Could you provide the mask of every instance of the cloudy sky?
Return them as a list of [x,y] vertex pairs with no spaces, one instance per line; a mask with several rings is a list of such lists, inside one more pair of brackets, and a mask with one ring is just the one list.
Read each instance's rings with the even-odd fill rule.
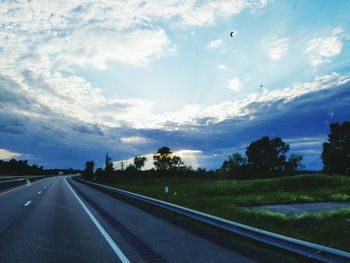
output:
[[238,151],[242,153],[250,142],[263,136],[280,137],[290,144],[292,152],[304,155],[304,163],[307,169],[321,169],[320,154],[331,122],[350,120],[350,1],[270,1],[266,0],[180,1],[105,1],[12,0],[0,2],[0,159],[24,159],[49,167],[82,168],[86,160],[92,159],[101,166],[107,151],[115,161],[127,160],[136,155],[154,153],[159,147],[167,145],[194,167],[217,168],[228,155]]

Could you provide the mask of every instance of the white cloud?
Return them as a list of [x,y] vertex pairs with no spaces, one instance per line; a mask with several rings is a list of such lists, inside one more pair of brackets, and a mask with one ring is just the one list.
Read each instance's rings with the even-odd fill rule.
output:
[[148,142],[148,139],[144,137],[138,136],[132,136],[130,137],[122,137],[120,140],[122,143],[127,144],[137,145],[144,144]]
[[[182,1],[177,1],[177,5],[172,6],[172,11],[167,11],[167,14],[171,13],[175,16],[176,14],[180,19],[179,25],[184,27],[195,26],[211,25],[215,23],[218,19],[223,18],[227,18],[234,15],[239,13],[246,9],[255,10],[264,7],[267,3],[267,1],[263,1],[257,0],[258,1],[240,0],[227,0],[205,1],[198,1],[192,0],[188,1],[184,0]],[[159,8],[159,5],[154,8]],[[174,1],[170,2],[174,4]]]
[[332,35],[337,35],[343,33],[343,31],[344,31],[342,27],[335,27],[332,31]]
[[241,88],[242,85],[239,79],[237,78],[233,78],[228,80],[228,84],[227,88],[236,92],[238,92]]
[[[261,105],[272,103],[275,101],[283,101],[287,102],[305,94],[325,89],[337,87],[350,81],[350,76],[336,73],[317,77],[313,80],[282,89],[271,91],[257,92],[239,100],[228,100],[220,103],[205,107],[195,104],[186,106],[179,111],[155,114],[153,110],[154,103],[148,101],[136,99],[107,98],[102,95],[100,90],[93,87],[83,79],[78,77],[65,77],[58,73],[55,73],[47,76],[43,74],[41,78],[32,80],[32,83],[25,84],[31,79],[21,76],[18,82],[23,84],[15,91],[20,93],[27,98],[35,98],[41,110],[37,112],[29,112],[25,109],[17,109],[16,105],[6,108],[12,112],[29,118],[42,119],[50,118],[50,114],[56,114],[89,123],[100,125],[102,129],[110,127],[151,128],[156,128],[168,130],[193,128],[198,125],[203,125],[220,122],[226,119],[251,116],[255,114],[258,109],[250,106],[257,103]],[[239,79],[233,79],[232,83],[232,88],[237,89],[240,85]]]
[[[182,27],[209,25],[215,23],[218,18],[226,18],[239,13],[245,9],[252,9],[264,7],[268,2],[258,0],[254,1],[248,0],[232,1],[232,0],[204,2],[198,1],[178,1],[174,0],[166,1],[114,1],[72,0],[70,1],[32,1],[25,3],[18,1],[10,1],[0,5],[1,34],[5,34],[11,38],[0,37],[1,43],[8,42],[4,49],[9,58],[5,58],[7,62],[25,57],[37,55],[38,51],[45,55],[44,50],[49,51],[48,58],[52,62],[64,62],[76,64],[83,66],[95,66],[99,69],[104,69],[108,60],[115,60],[134,65],[144,65],[155,59],[173,51],[166,33],[157,23],[161,19],[168,21],[173,25],[178,25]],[[47,43],[52,44],[51,48],[42,44]],[[44,58],[36,58],[42,62]],[[15,40],[15,45],[10,44]],[[51,57],[53,50],[55,55]]]
[[287,53],[288,49],[288,39],[286,38],[279,38],[276,36],[272,36],[267,38],[262,41],[263,47],[264,48],[266,53],[271,59],[275,61],[279,60]]
[[266,91],[262,93],[257,92],[252,94],[241,100],[232,101],[228,101],[207,107],[207,108],[201,110],[200,114],[196,114],[198,119],[209,119],[213,122],[219,122],[229,118],[251,116],[260,109],[248,107],[254,103],[267,104],[282,100],[286,103],[305,94],[331,88],[335,88],[346,83],[350,82],[350,75],[341,75],[334,72],[330,74],[322,76],[315,77],[313,81],[296,84],[290,87],[285,88],[272,91]]
[[202,155],[202,151],[198,150],[180,150],[173,153],[176,155],[177,155],[184,161],[185,165],[191,165],[193,169],[196,169],[201,166],[200,161]]
[[221,45],[222,47],[223,41],[222,39],[215,39],[217,40],[213,40],[208,43],[208,48],[213,48],[211,49],[219,48]]
[[[62,68],[74,65],[102,69],[108,66],[108,61],[112,60],[139,66],[146,66],[155,59],[173,52],[172,44],[165,31],[161,28],[151,24],[158,19],[167,19],[185,26],[195,26],[213,23],[221,16],[227,17],[251,5],[243,0],[240,5],[227,1],[219,3],[175,2],[161,1],[159,6],[152,2],[147,2],[143,5],[133,2],[122,4],[113,1],[104,6],[98,1],[89,2],[71,1],[60,4],[53,2],[48,3],[31,1],[26,5],[13,2],[0,5],[1,26],[5,29],[0,32],[0,41],[2,45],[0,65],[1,72],[19,84],[18,92],[34,97],[42,107],[54,113],[81,121],[109,127],[158,128],[167,129],[167,123],[171,122],[180,125],[201,125],[203,119],[208,121],[217,122],[230,118],[254,114],[254,109],[248,106],[255,102],[267,103],[280,99],[287,101],[306,93],[337,86],[349,80],[349,76],[342,76],[336,73],[316,78],[312,81],[303,83],[280,90],[252,94],[244,99],[224,102],[206,107],[198,105],[188,105],[179,111],[155,114],[153,102],[141,99],[104,96],[101,90],[81,77],[61,73]],[[341,52],[342,44],[338,35],[342,33],[342,28],[333,28],[332,36],[311,40],[311,46],[307,51],[316,63],[323,63]],[[271,59],[280,60],[288,50],[288,39],[275,37],[266,42],[266,49]],[[231,78],[228,83],[228,88],[238,92],[242,85],[238,78]],[[18,110],[21,114],[31,118],[44,118],[47,116],[27,112]],[[191,20],[190,15],[198,9],[201,14],[198,24]],[[131,139],[123,139],[129,143],[141,143],[143,140]],[[224,9],[225,5],[236,5],[232,10]],[[227,70],[227,65],[218,65],[219,70]],[[94,25],[89,25],[91,18],[97,18]],[[80,6],[81,12],[72,11]],[[25,70],[31,74],[24,75]],[[171,19],[180,16],[179,20]]]
[[[69,1],[11,1],[0,4],[0,39],[1,47],[0,72],[18,84],[18,92],[36,98],[41,107],[53,113],[81,121],[111,127],[130,126],[136,128],[149,127],[159,127],[164,121],[164,116],[176,116],[176,114],[154,115],[152,102],[141,99],[104,96],[101,90],[83,78],[75,75],[73,70],[75,66],[100,70],[105,70],[111,60],[135,66],[146,66],[156,59],[172,54],[175,50],[166,32],[159,24],[160,20],[166,21],[173,27],[193,27],[214,24],[218,19],[227,18],[246,9],[251,10],[265,6],[266,2],[249,0],[204,2],[198,1],[126,1],[73,0]],[[18,110],[20,114],[36,118],[46,118],[42,115]],[[182,122],[184,118],[177,113],[177,119]],[[185,107],[188,114],[190,109]]]
[[[260,92],[252,93],[243,99],[235,100],[229,100],[206,107],[202,107],[198,106],[196,112],[182,117],[182,122],[177,123],[177,129],[181,128],[182,124],[184,129],[188,124],[193,130],[193,127],[201,125],[209,125],[214,123],[218,123],[225,120],[235,118],[242,118],[244,117],[254,119],[254,114],[259,112],[260,109],[252,106],[257,104],[262,105],[268,105],[278,101],[282,101],[285,103],[289,102],[296,98],[309,93],[331,88],[335,88],[344,84],[350,82],[350,75],[343,75],[334,72],[330,74],[316,77],[311,81],[297,84],[290,87],[271,91],[266,90],[262,93]],[[164,116],[164,123],[173,120],[172,116],[177,114],[176,111],[175,113]]]
[[218,69],[224,71],[229,71],[229,68],[224,64],[220,64],[219,66],[218,64]]
[[106,68],[109,61],[116,61],[137,66],[145,66],[155,59],[161,57],[174,51],[164,30],[160,29],[155,30],[145,29],[137,29],[130,32],[123,32],[112,30],[100,30],[88,28],[76,29],[69,37],[53,39],[49,42],[44,44],[39,47],[39,55],[44,58],[50,58],[53,64],[63,68],[68,67],[65,65],[76,65],[82,67],[88,67],[102,70]]
[[342,50],[343,44],[338,35],[342,33],[343,29],[341,27],[337,27],[332,30],[332,35],[327,37],[320,37],[311,39],[308,43],[308,45],[305,51],[309,56],[309,63],[314,66],[326,63],[330,63],[332,58],[340,54],[341,50]]
[[8,150],[4,149],[0,149],[0,159],[9,159],[21,156],[21,154],[20,153],[12,152]]

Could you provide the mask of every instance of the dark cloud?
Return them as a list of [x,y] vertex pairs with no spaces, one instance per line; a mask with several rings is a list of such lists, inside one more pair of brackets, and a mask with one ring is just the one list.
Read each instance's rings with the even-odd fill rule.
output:
[[[216,157],[210,157],[212,164],[208,167],[213,167],[220,164],[227,156],[235,151],[244,152],[246,146],[252,141],[260,138],[266,135],[272,137],[280,137],[287,140],[291,138],[295,139],[291,147],[291,152],[295,153],[304,154],[304,162],[309,169],[320,169],[322,165],[320,158],[320,154],[322,150],[322,145],[328,133],[329,124],[336,121],[340,122],[350,120],[350,82],[340,87],[333,88],[310,93],[296,98],[288,102],[281,99],[268,104],[255,102],[247,106],[254,110],[259,109],[255,114],[244,117],[228,119],[217,124],[196,126],[194,131],[189,130],[169,132],[148,130],[143,132],[147,137],[154,138],[158,138],[159,144],[165,143],[179,149],[183,148],[198,149],[212,156],[217,153]],[[312,144],[305,145],[304,139],[305,137],[321,138]]]
[[80,123],[82,124],[73,124],[73,130],[80,133],[93,134],[103,136],[104,134],[101,128],[96,124],[88,125],[84,124]]
[[23,109],[29,109],[31,104],[29,99],[21,94],[20,91],[21,90],[18,84],[10,79],[0,74],[0,109],[4,109],[4,110],[8,109],[9,104],[10,105],[22,108]]
[[[129,158],[139,154],[153,153],[160,147],[166,145],[175,151],[183,149],[194,149],[204,151],[199,161],[202,166],[209,168],[217,168],[228,155],[236,151],[244,153],[245,147],[252,141],[266,135],[272,137],[278,136],[286,140],[291,146],[291,152],[304,154],[306,167],[310,169],[321,168],[320,152],[322,151],[322,144],[328,133],[328,126],[331,122],[349,120],[350,112],[350,84],[307,94],[287,102],[282,99],[268,104],[255,102],[247,106],[257,113],[244,117],[235,117],[215,124],[212,119],[203,119],[195,126],[180,126],[174,123],[169,123],[169,128],[180,128],[176,130],[148,129],[132,129],[125,125],[119,128],[110,128],[95,124],[87,123],[60,115],[52,112],[38,103],[35,98],[20,92],[16,83],[0,75],[0,99],[2,103],[0,107],[0,148],[24,154],[22,158],[50,167],[78,167],[82,168],[86,160],[94,159],[98,165],[102,165],[105,153],[109,152],[115,160]],[[138,136],[147,138],[147,143],[138,145],[123,144],[120,138]],[[126,106],[117,104],[110,107],[122,107]],[[20,114],[20,110],[29,114]]]
[[38,91],[43,91],[43,92],[51,94],[53,96],[69,102],[74,103],[73,99],[69,97],[65,96],[62,95],[58,92],[50,85],[44,80],[40,77],[35,76],[32,71],[26,70],[22,72],[22,76],[23,76],[25,81],[28,86],[33,87]]

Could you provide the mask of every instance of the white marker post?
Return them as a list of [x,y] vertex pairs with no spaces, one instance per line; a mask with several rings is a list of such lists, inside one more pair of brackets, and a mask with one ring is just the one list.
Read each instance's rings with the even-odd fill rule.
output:
[[169,193],[169,189],[168,186],[165,186],[164,192],[167,194]]

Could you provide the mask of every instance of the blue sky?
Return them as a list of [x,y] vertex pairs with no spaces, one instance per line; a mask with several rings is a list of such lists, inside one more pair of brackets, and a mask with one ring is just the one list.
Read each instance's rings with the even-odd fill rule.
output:
[[348,1],[269,1],[265,0],[213,1],[126,1],[72,1],[1,1],[0,9],[0,159],[21,158],[50,167],[82,168],[86,159],[94,159],[99,166],[103,163],[105,153],[109,152],[118,167],[120,160],[128,160],[134,156],[142,154],[149,156],[162,146],[167,145],[194,167],[218,168],[226,157],[236,151],[243,153],[249,143],[265,135],[281,137],[291,145],[291,152],[304,155],[304,164],[307,169],[321,169],[320,154],[331,122],[350,120],[350,22]]

